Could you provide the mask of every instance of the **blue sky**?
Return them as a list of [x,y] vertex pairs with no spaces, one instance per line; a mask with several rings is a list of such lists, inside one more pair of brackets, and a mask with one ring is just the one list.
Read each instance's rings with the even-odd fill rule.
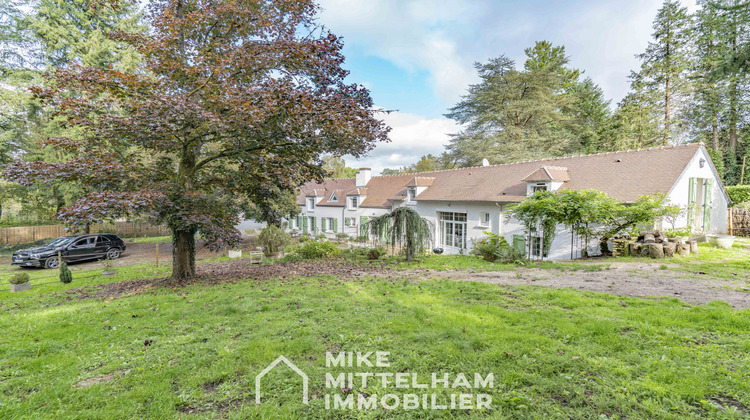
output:
[[[564,45],[573,67],[580,69],[602,87],[606,96],[615,104],[626,94],[628,88],[627,75],[640,65],[634,55],[644,51],[650,38],[653,19],[662,2],[651,0],[568,0],[564,1],[448,0],[321,0],[320,23],[344,40],[345,67],[352,72],[348,80],[368,86],[377,106],[397,111],[383,118],[392,128],[391,143],[381,144],[367,157],[359,160],[347,159],[349,166],[367,166],[379,171],[386,167],[397,167],[414,163],[421,155],[441,153],[451,134],[460,128],[443,116],[477,78],[472,64],[504,54],[522,64],[525,49],[539,40],[547,40],[556,45]],[[694,0],[682,1],[692,12],[696,8]]]

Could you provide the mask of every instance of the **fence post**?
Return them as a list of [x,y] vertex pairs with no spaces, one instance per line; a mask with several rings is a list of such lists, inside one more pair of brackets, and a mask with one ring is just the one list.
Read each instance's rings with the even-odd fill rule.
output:
[[159,265],[159,244],[160,243],[156,242],[156,265],[157,269]]

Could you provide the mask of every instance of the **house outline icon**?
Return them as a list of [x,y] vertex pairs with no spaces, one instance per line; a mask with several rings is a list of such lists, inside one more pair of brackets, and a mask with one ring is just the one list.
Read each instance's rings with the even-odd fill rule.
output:
[[308,376],[295,365],[282,355],[281,355],[256,376],[255,381],[255,386],[256,404],[261,404],[261,393],[260,389],[261,385],[261,379],[269,372],[276,367],[279,363],[283,362],[303,379],[303,404],[308,405]]

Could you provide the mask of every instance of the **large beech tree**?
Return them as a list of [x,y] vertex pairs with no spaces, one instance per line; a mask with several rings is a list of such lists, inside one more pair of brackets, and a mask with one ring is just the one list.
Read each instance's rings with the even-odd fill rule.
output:
[[[76,157],[60,163],[15,161],[8,166],[4,177],[23,184],[77,182],[87,190],[83,198],[60,212],[59,217],[71,225],[80,226],[125,215],[144,215],[171,228],[173,240],[173,278],[183,278],[195,275],[195,236],[198,232],[212,250],[236,244],[240,237],[234,227],[245,201],[252,195],[252,182],[271,182],[283,189],[292,189],[311,178],[323,178],[321,153],[363,155],[378,141],[387,140],[388,128],[377,119],[368,90],[345,82],[341,39],[315,24],[317,6],[310,0],[152,0],[148,16],[150,34],[115,33],[115,38],[135,46],[143,61],[137,72],[76,66],[49,72],[47,85],[33,90],[42,103],[64,117],[64,125],[78,128],[83,133],[79,139],[49,138],[47,146],[67,151]],[[108,7],[117,7],[115,0],[97,2]]]

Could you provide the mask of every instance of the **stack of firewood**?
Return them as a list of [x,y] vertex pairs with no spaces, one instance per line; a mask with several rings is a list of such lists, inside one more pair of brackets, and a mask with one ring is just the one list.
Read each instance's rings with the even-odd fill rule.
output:
[[689,255],[691,253],[698,254],[698,246],[696,241],[686,241],[680,238],[668,239],[661,231],[655,230],[641,231],[636,241],[630,242],[625,252],[633,256],[649,256],[652,258],[659,258],[672,257],[676,254],[683,256]]

